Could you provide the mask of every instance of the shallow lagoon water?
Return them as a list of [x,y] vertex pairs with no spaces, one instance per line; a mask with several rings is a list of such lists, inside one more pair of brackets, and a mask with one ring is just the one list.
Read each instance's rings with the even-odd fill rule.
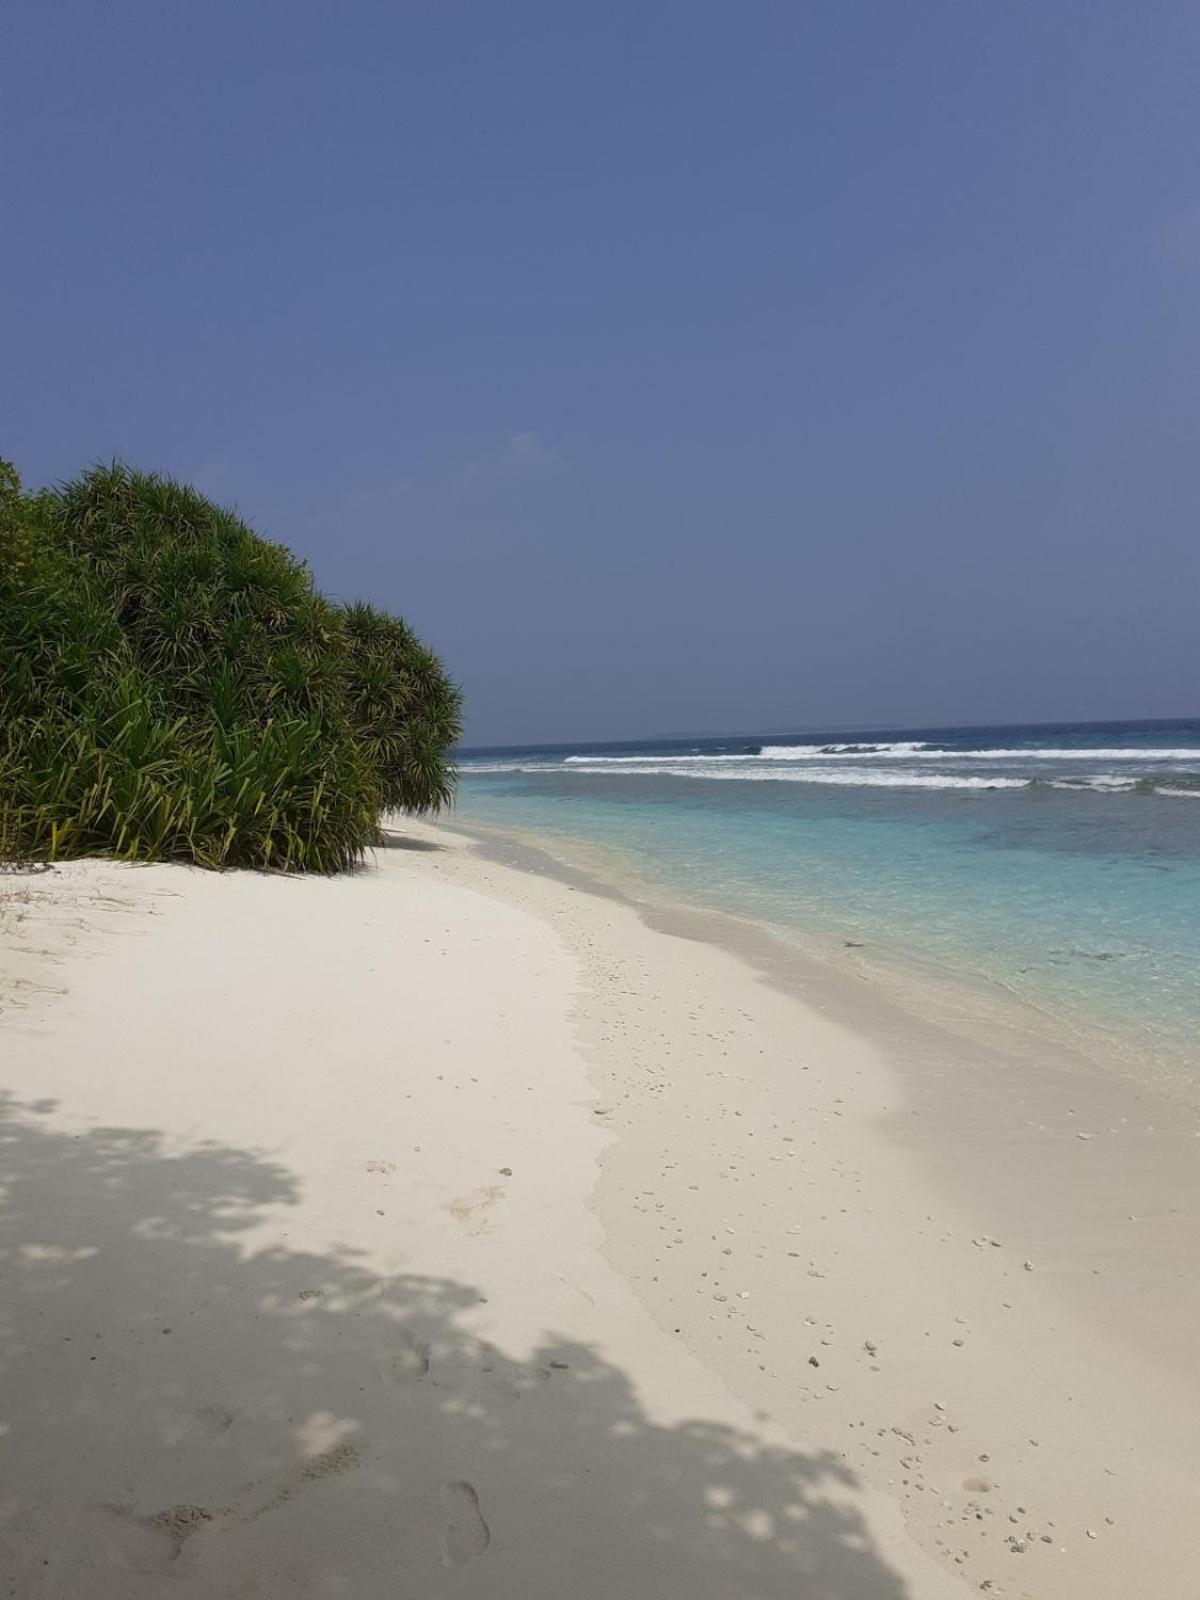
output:
[[1017,1002],[1075,1044],[1161,1075],[1194,1099],[1200,1084],[1200,722],[1160,723],[781,736],[470,752],[463,757],[462,819],[621,849],[633,875],[668,894],[761,920],[787,935],[861,946],[869,954],[991,989]]

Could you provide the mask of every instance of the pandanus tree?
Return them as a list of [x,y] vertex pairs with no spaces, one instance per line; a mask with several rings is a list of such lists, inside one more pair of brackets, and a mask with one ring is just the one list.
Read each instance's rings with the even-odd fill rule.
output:
[[461,725],[461,695],[441,664],[401,620],[364,606],[337,606],[315,591],[308,568],[283,547],[258,536],[240,518],[184,485],[119,465],[94,469],[57,489],[26,497],[10,468],[0,484],[0,853],[53,856],[107,853],[140,859],[181,859],[204,865],[335,871],[355,863],[377,838],[382,811],[428,812],[448,803],[456,781],[450,754]]
[[416,639],[406,622],[365,603],[353,603],[343,610],[348,660],[347,678],[350,712],[356,731],[378,772],[384,809],[411,812],[433,812],[446,805],[453,795],[455,776],[447,755],[461,734],[461,699],[438,657]]

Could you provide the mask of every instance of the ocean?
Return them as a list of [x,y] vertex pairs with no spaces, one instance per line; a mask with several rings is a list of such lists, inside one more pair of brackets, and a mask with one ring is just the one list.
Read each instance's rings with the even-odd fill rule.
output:
[[959,995],[958,1012],[988,1030],[1000,1008],[1083,1052],[1176,1088],[1192,1103],[1200,1096],[1200,725],[1196,720],[750,735],[573,746],[476,749],[462,752],[461,822],[534,834],[563,847],[602,847],[644,891],[751,918],[818,954],[842,957],[914,996],[923,985]]

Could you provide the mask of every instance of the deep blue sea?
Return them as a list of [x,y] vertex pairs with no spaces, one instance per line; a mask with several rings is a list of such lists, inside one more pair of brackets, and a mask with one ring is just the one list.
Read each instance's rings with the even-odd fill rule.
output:
[[1084,1049],[1109,1050],[1200,1091],[1200,720],[749,735],[602,745],[474,750],[462,754],[461,820],[616,847],[640,881],[696,903],[749,916],[801,938],[867,952],[1017,1003]]

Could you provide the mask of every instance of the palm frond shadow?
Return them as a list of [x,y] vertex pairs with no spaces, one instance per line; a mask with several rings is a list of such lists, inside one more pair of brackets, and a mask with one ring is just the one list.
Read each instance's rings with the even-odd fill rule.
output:
[[446,846],[435,841],[421,838],[385,828],[381,830],[381,834],[378,848],[390,850],[406,851],[422,853],[439,853],[445,851]]
[[178,1151],[152,1130],[98,1129],[76,1136],[59,1128],[53,1103],[0,1103],[0,1362],[8,1428],[0,1476],[0,1564],[22,1596],[159,1597],[264,1596],[488,1596],[490,1600],[905,1600],[907,1589],[879,1556],[849,1495],[852,1477],[834,1456],[766,1448],[752,1436],[702,1419],[666,1425],[647,1412],[628,1376],[587,1343],[548,1335],[533,1353],[518,1357],[477,1337],[480,1296],[468,1283],[402,1273],[382,1279],[350,1248],[319,1254],[258,1245],[255,1230],[299,1200],[295,1176],[257,1153],[212,1144]]

